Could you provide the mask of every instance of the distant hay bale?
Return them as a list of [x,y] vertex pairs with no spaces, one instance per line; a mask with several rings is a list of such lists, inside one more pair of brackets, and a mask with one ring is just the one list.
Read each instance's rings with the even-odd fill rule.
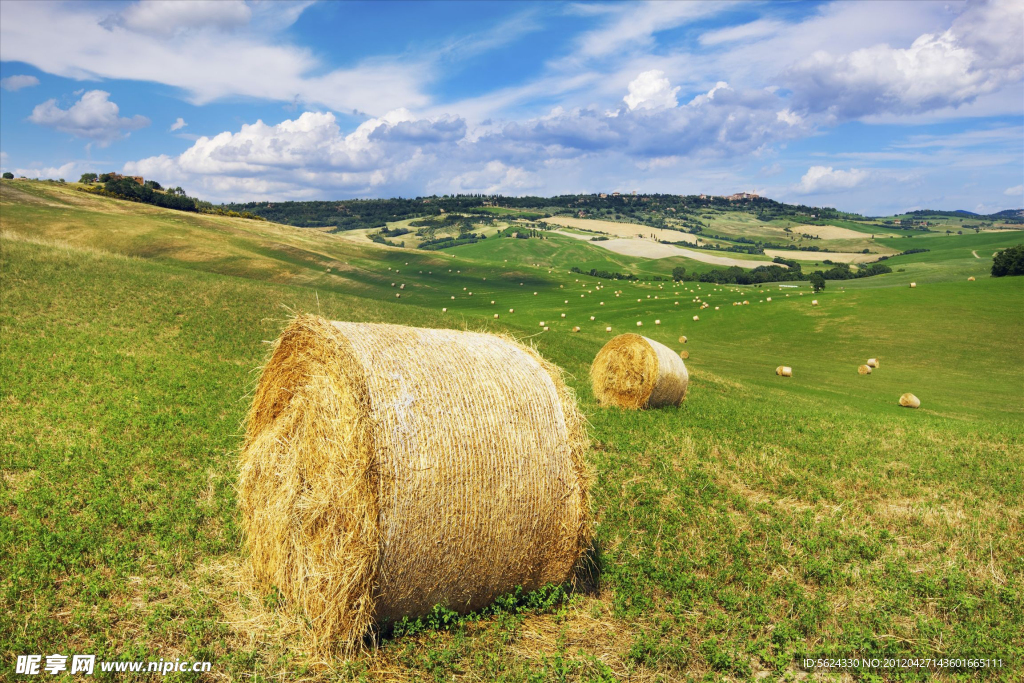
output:
[[688,351],[687,350],[683,350],[679,352],[679,356],[684,360],[688,359],[690,355]]
[[815,299],[814,301],[813,299],[811,303],[813,307],[818,305],[818,301]]
[[561,318],[565,318],[567,314],[563,313],[561,314]]
[[543,329],[544,332],[549,331],[549,327],[548,326],[544,326]]
[[776,369],[776,375],[786,377],[792,377],[792,368],[788,366],[778,366]]
[[401,293],[396,293],[396,298],[400,298],[401,297]]
[[573,333],[579,332],[581,328],[578,326],[574,326],[572,330]]
[[910,288],[916,288],[916,282],[911,282],[910,284]]
[[442,308],[442,312],[447,312],[447,308],[445,307],[446,308]]
[[606,332],[610,332],[612,331],[612,327],[611,326],[607,326],[606,328]]
[[695,315],[693,317],[694,322],[695,321],[699,321],[699,316]]
[[509,313],[514,313],[514,309],[512,308],[510,308],[509,311]]
[[678,339],[679,343],[687,343],[687,337],[685,336],[680,336]]
[[872,368],[865,364],[863,364],[858,367],[858,373],[861,375],[868,375],[872,373]]
[[869,358],[866,363],[868,367],[874,368],[878,368],[879,366],[879,361],[875,358]]
[[975,281],[975,277],[974,276],[970,276],[968,279],[968,281]]
[[407,616],[422,616],[439,604],[460,613],[479,610],[503,594],[566,581],[588,544],[592,525],[584,454],[586,446],[584,421],[557,368],[515,340],[489,334],[377,324],[331,322],[316,316],[299,316],[279,336],[256,388],[241,452],[238,494],[244,536],[256,575],[263,584],[276,586],[288,601],[304,613],[313,651],[356,650],[367,636]]
[[766,300],[767,302],[771,302],[772,300],[772,298],[771,297],[767,297]]
[[495,313],[497,314],[493,314],[493,318],[496,319],[500,318],[499,317],[499,314]]
[[590,320],[593,321],[595,320],[595,316],[590,316]]
[[916,396],[911,393],[904,393],[899,400],[899,405],[903,407],[914,408],[919,408],[921,404],[920,400]]
[[600,350],[592,364],[590,372],[594,394],[601,406],[615,406],[630,409],[655,408],[670,405],[678,405],[685,396],[689,379],[685,364],[671,349],[657,342],[637,334],[623,334],[612,339]]
[[642,321],[637,321],[636,325],[639,327],[642,326]]

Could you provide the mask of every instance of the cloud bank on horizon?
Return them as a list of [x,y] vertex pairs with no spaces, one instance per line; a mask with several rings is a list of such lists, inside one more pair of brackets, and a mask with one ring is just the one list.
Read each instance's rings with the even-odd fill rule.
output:
[[146,0],[117,6],[102,2],[0,3],[0,144],[3,169],[38,178],[114,169],[158,179],[213,201],[324,199],[457,193],[550,194],[612,190],[681,193],[755,191],[774,198],[877,214],[923,207],[991,211],[1024,204],[1024,6],[1012,0],[961,2],[822,3],[791,5],[709,2],[656,2],[617,4],[440,3],[431,5],[342,3]]

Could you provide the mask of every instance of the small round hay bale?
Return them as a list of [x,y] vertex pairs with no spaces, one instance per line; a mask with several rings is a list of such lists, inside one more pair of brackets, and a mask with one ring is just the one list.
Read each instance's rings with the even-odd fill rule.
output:
[[688,359],[690,355],[688,351],[686,350],[681,350],[679,354],[680,358],[684,360]]
[[442,307],[442,312],[447,312],[447,308],[445,306],[443,309]]
[[396,298],[400,298],[401,297],[401,293],[396,293]]
[[639,327],[642,326],[642,321],[637,321],[636,325]]
[[512,308],[510,308],[509,311],[509,313],[514,313],[514,309]]
[[549,331],[549,327],[548,326],[544,326],[543,329],[544,332]]
[[539,324],[540,327],[544,327],[545,326],[545,322],[544,321],[540,321]]
[[563,313],[561,314],[561,318],[565,318],[567,314]]
[[749,301],[748,300],[744,300],[742,303],[742,305],[749,305]]
[[863,375],[868,375],[872,373],[872,368],[865,364],[863,364],[858,367],[858,374]]
[[499,313],[498,315],[497,313],[493,315],[494,320],[499,318]]
[[875,358],[869,358],[866,363],[869,367],[873,368],[877,368],[881,366],[879,366],[879,361]]
[[970,276],[967,280],[972,282],[975,281],[975,277],[974,276]]
[[256,577],[265,585],[275,585],[308,619],[309,638],[315,651],[355,650],[376,627],[428,613],[437,603],[461,613],[479,609],[520,586],[526,591],[567,579],[589,542],[591,526],[584,421],[557,368],[514,340],[489,334],[377,324],[331,322],[315,316],[296,317],[277,340],[257,386],[241,452],[238,492],[242,527]]
[[595,320],[595,316],[590,316],[590,320],[593,321]]
[[686,336],[680,336],[678,339],[679,343],[684,343],[684,345],[688,341]]
[[776,375],[786,377],[792,377],[792,368],[788,366],[778,366],[776,369]]
[[772,298],[771,297],[767,297],[766,300],[767,302],[771,302],[772,300]]
[[607,326],[605,331],[610,333],[612,331],[612,327],[611,326]]
[[489,304],[494,305],[495,303],[495,301],[493,300],[489,302],[491,303]]
[[655,408],[668,405],[677,405],[684,399],[689,379],[685,364],[671,349],[657,342],[637,334],[623,334],[612,339],[600,350],[592,364],[590,372],[594,394],[602,406],[615,406],[630,409]]
[[605,305],[604,304],[603,300],[602,302],[599,302],[600,307],[601,306]]
[[916,282],[911,282],[910,284],[910,288],[916,288]]
[[660,319],[656,319],[654,324],[656,325],[660,325],[661,323]]
[[400,285],[399,288],[400,289],[404,290],[405,286],[404,282],[403,284]]
[[699,321],[699,316],[695,315],[693,317],[694,322],[695,321]]
[[579,332],[581,328],[578,326],[574,326],[572,330],[573,333]]
[[916,396],[911,393],[904,393],[899,400],[899,405],[903,407],[914,408],[920,408],[921,402]]
[[719,310],[719,308],[717,305],[714,310],[717,310],[715,311]]

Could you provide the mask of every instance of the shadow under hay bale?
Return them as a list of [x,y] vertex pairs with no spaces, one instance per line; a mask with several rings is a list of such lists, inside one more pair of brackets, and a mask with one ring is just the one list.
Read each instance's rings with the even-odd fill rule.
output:
[[279,336],[257,386],[241,454],[239,494],[243,530],[254,570],[261,582],[274,585],[307,617],[312,650],[355,649],[378,627],[427,614],[437,604],[462,614],[477,610],[521,586],[524,592],[569,579],[590,542],[592,522],[584,457],[587,441],[583,419],[559,369],[516,341],[489,334],[331,321],[315,316],[299,316]]
[[594,394],[601,406],[614,406],[630,409],[654,408],[680,404],[685,397],[689,378],[684,362],[672,350],[660,343],[637,334],[626,333],[613,338],[599,351],[592,364],[590,372]]

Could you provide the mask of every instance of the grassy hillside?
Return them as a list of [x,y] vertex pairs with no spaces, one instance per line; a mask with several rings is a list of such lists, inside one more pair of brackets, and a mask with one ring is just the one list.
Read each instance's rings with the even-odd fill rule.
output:
[[[891,258],[892,274],[829,284],[813,297],[805,282],[793,289],[601,280],[567,272],[574,265],[657,274],[668,264],[618,257],[573,239],[484,241],[443,254],[362,245],[320,232],[223,217],[185,215],[34,182],[0,183],[0,471],[0,648],[5,668],[21,653],[94,653],[101,659],[185,658],[211,661],[216,680],[582,681],[801,679],[803,657],[969,657],[1002,659],[1001,668],[845,672],[860,680],[1019,680],[1024,660],[1024,287],[1019,278],[988,278],[992,250],[1021,240],[999,233],[890,240],[931,251]],[[268,587],[253,587],[246,572],[233,487],[241,421],[260,362],[291,312],[318,312],[330,318],[511,332],[566,369],[592,427],[597,583],[559,601],[557,591],[506,601],[491,615],[447,621],[442,613],[350,660],[311,661],[296,616]],[[680,408],[634,413],[597,408],[586,380],[590,360],[613,332],[638,331],[680,349],[679,334],[689,337],[691,391]],[[902,392],[913,391],[924,403],[916,412],[895,406]],[[855,371],[867,357],[878,357],[882,367],[866,378]],[[794,366],[790,380],[772,374],[779,363]],[[696,295],[712,304],[695,323]]]

